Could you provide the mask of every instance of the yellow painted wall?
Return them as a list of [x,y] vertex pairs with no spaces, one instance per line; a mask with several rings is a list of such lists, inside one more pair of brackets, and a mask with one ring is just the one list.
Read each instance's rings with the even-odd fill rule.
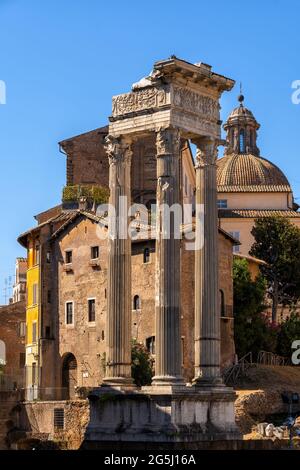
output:
[[[27,335],[26,336],[26,365],[31,366],[33,362],[37,362],[34,356],[38,354],[38,346],[39,324],[39,297],[40,293],[39,290],[40,266],[35,264],[35,257],[34,242],[30,239],[28,247],[28,259],[27,282],[27,297],[26,320]],[[33,323],[36,322],[36,343],[33,345],[32,340]],[[37,291],[36,304],[33,303],[33,287],[35,283],[37,286]]]

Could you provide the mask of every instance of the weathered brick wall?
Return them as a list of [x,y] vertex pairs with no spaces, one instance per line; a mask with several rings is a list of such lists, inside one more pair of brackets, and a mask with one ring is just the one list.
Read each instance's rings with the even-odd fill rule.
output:
[[4,370],[5,375],[10,376],[12,381],[16,381],[19,385],[23,386],[24,371],[24,367],[20,367],[20,360],[22,360],[20,355],[25,353],[25,337],[20,337],[20,323],[25,322],[26,312],[26,306],[25,301],[20,301],[0,308],[0,340],[4,341],[6,348],[6,364]]
[[[56,442],[69,450],[78,449],[83,441],[85,430],[89,420],[89,405],[88,400],[74,400],[70,401],[50,401],[28,402],[21,405],[18,419],[19,423],[19,428],[26,432],[28,437],[38,437]],[[54,410],[59,408],[64,410],[64,429],[59,430],[54,427]]]
[[97,184],[105,186],[108,186],[108,159],[104,147],[104,139],[108,131],[108,127],[103,127],[63,141],[60,144],[67,155],[67,160],[66,164],[67,168],[67,185],[88,184]]

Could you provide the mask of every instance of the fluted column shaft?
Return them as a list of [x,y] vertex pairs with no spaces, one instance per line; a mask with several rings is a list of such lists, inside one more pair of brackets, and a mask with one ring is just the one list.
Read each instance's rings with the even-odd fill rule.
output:
[[155,374],[152,385],[171,385],[182,383],[181,370],[180,309],[180,240],[178,235],[180,230],[180,220],[171,213],[170,218],[167,213],[173,204],[180,204],[180,135],[178,129],[169,128],[160,130],[157,134],[157,205],[156,228],[157,232],[156,241],[156,309]]
[[217,201],[216,174],[217,141],[204,138],[195,142],[198,147],[196,157],[196,235],[202,241],[196,246],[195,255],[195,377],[194,381],[198,384],[214,384],[221,383],[220,372],[220,321],[218,307],[218,228]]
[[124,139],[108,136],[106,140],[106,148],[109,160],[109,185],[110,191],[108,255],[108,282],[107,327],[106,369],[104,383],[119,386],[132,384],[131,373],[131,316],[132,312],[131,305],[131,240],[128,234],[128,210],[131,199],[131,189],[130,174],[132,153],[130,147],[130,143]]

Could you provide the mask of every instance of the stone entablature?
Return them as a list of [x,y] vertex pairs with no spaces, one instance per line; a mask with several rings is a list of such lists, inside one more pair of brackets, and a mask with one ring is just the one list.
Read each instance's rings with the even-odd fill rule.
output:
[[175,126],[181,129],[183,136],[189,138],[201,135],[209,135],[215,138],[220,138],[220,112],[219,97],[224,89],[231,89],[235,82],[222,76],[211,72],[209,67],[204,64],[194,65],[175,58],[164,61],[156,62],[151,76],[144,79],[134,86],[131,92],[119,95],[113,97],[112,114],[110,120],[109,133],[117,135],[136,132],[155,131],[161,127]]

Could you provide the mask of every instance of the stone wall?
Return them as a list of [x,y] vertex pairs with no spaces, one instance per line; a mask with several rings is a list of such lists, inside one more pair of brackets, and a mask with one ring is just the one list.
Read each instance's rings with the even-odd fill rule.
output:
[[6,355],[6,363],[3,369],[3,371],[6,377],[5,379],[9,388],[14,387],[14,381],[18,387],[22,387],[24,383],[25,347],[25,336],[21,336],[20,324],[25,322],[26,308],[25,301],[21,301],[7,305],[0,308],[0,340],[5,343]]
[[[75,400],[71,401],[50,401],[28,402],[21,405],[19,415],[19,429],[26,432],[27,438],[33,437],[37,437],[44,440],[57,442],[58,446],[68,449],[78,449],[83,441],[85,430],[89,420],[89,404],[87,400]],[[54,409],[63,410],[64,420],[63,429],[59,429],[54,426]]]

